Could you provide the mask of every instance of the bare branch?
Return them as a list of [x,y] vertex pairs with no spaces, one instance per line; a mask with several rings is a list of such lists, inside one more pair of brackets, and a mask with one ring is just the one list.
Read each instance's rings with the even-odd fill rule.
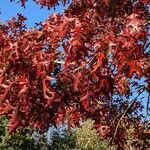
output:
[[111,144],[115,138],[116,134],[117,134],[118,130],[119,127],[121,122],[127,113],[129,109],[130,109],[137,99],[144,91],[143,89],[130,103],[129,105],[123,113],[117,124],[116,129],[115,127],[115,131],[113,135],[109,140],[110,145]]
[[149,113],[149,109],[150,97],[150,93],[149,93],[147,101],[146,112],[145,121],[146,123],[147,118],[150,114]]

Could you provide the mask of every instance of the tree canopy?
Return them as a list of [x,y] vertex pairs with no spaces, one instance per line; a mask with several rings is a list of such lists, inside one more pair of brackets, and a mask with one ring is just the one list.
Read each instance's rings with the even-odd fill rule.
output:
[[[149,12],[148,8],[149,0],[74,0],[70,1],[64,0],[33,0],[38,4],[49,9],[56,7],[61,3],[68,6],[63,14],[55,13],[49,16],[45,21],[38,24],[33,28],[27,29],[24,22],[27,18],[20,14],[8,21],[0,24],[0,114],[5,114],[9,120],[8,128],[10,133],[14,132],[18,127],[25,127],[29,125],[35,128],[43,131],[47,130],[50,125],[56,126],[62,123],[66,123],[69,128],[77,126],[89,118],[94,121],[94,127],[97,131],[101,139],[109,139],[110,143],[114,142],[118,144],[118,148],[124,147],[127,136],[127,131],[132,125],[134,128],[133,136],[145,142],[148,135],[146,132],[149,127],[149,117],[150,70],[149,29]],[[25,7],[27,0],[20,0],[21,5]],[[143,109],[146,110],[146,114],[141,114]],[[145,93],[144,99],[141,98],[143,93]],[[142,149],[140,143],[137,147]],[[142,84],[139,79],[143,79]]]

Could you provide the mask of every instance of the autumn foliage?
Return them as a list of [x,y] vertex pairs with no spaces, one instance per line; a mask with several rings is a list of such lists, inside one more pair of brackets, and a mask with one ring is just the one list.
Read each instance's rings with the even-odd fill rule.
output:
[[[150,60],[148,24],[148,6],[149,0],[79,0],[74,0],[70,1],[64,0],[60,1],[56,0],[34,0],[37,4],[48,8],[55,7],[59,4],[69,5],[63,14],[56,13],[50,16],[44,22],[37,24],[36,28],[27,29],[24,23],[26,18],[20,14],[15,18],[0,25],[0,114],[5,114],[9,119],[8,129],[11,134],[18,127],[24,127],[29,125],[40,130],[47,130],[50,125],[58,125],[65,122],[70,127],[79,126],[81,122],[89,118],[95,121],[94,126],[102,139],[110,139],[110,143],[113,142],[118,143],[119,146],[129,148],[125,142],[127,138],[125,130],[131,126],[135,127],[134,137],[144,140],[147,136],[144,132],[147,128],[149,122],[140,115],[142,108],[146,109],[148,115],[149,110],[148,106],[149,102],[148,98],[150,90]],[[148,95],[144,100],[140,101],[140,97],[144,91]],[[20,0],[21,5],[25,7],[26,0]],[[141,78],[144,78],[144,84],[139,84]],[[140,143],[137,147],[142,149]],[[147,108],[143,107],[147,102]]]

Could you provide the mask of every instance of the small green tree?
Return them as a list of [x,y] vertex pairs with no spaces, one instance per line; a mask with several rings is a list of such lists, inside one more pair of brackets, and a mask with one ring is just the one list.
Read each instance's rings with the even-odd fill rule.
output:
[[99,136],[98,136],[97,132],[93,127],[93,123],[95,123],[91,120],[88,120],[83,124],[84,125],[75,132],[76,138],[77,149],[82,150],[115,150],[115,148],[114,147],[110,147],[108,142],[106,140],[104,141],[100,140]]
[[[22,128],[24,129],[18,128],[16,132],[10,135],[8,132],[6,127],[7,123],[7,120],[3,115],[0,119],[0,150],[116,150],[115,146],[110,146],[108,141],[106,140],[101,140],[98,135],[96,130],[93,127],[93,125],[94,121],[90,120],[88,120],[83,124],[81,128],[76,128],[72,130],[65,129],[60,131],[61,130],[54,131],[52,136],[51,138],[51,142],[48,143],[45,134],[41,134],[28,127],[29,128]],[[127,137],[128,136],[126,143],[127,147],[132,147],[133,150],[137,150],[135,149],[140,145],[148,144],[150,140],[145,140],[146,143],[141,143],[142,141],[136,138],[133,133],[135,129],[132,125],[129,129],[125,129],[128,131]]]
[[9,134],[6,127],[7,121],[7,120],[3,115],[0,119],[0,150],[40,150],[47,150],[46,138],[40,138],[40,139],[36,144],[36,139],[32,136],[34,132],[30,127],[23,128],[18,128],[15,133],[11,134]]
[[48,150],[69,150],[74,149],[72,150],[76,149],[76,139],[75,135],[72,131],[68,130],[64,130],[66,131],[62,131],[64,132],[60,134],[59,132],[54,132],[54,133],[51,140],[52,140],[52,142],[49,146]]
[[58,132],[54,132],[54,134],[52,137],[52,142],[50,146],[49,145],[49,150],[84,150],[115,150],[115,148],[109,145],[108,141],[104,140],[105,141],[101,140],[100,139],[96,131],[93,127],[93,121],[89,120],[87,120],[82,126],[81,128],[77,128],[73,130],[65,130],[61,132],[63,133]]

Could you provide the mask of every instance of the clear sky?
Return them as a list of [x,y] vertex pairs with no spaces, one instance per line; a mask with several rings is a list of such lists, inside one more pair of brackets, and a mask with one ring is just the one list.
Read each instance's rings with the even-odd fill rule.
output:
[[0,17],[0,22],[2,22],[12,18],[13,17],[17,15],[17,13],[21,13],[26,17],[29,19],[26,21],[27,27],[32,27],[36,24],[33,23],[39,23],[37,22],[43,21],[47,18],[49,14],[56,12],[62,13],[64,9],[65,8],[61,5],[59,5],[56,9],[56,10],[53,9],[49,10],[46,8],[44,8],[40,9],[40,6],[35,4],[32,0],[28,0],[27,5],[26,3],[26,8],[21,7],[20,3],[18,3],[16,2],[20,0],[16,0],[15,2],[10,2],[10,0],[0,0],[0,8],[1,12]]

